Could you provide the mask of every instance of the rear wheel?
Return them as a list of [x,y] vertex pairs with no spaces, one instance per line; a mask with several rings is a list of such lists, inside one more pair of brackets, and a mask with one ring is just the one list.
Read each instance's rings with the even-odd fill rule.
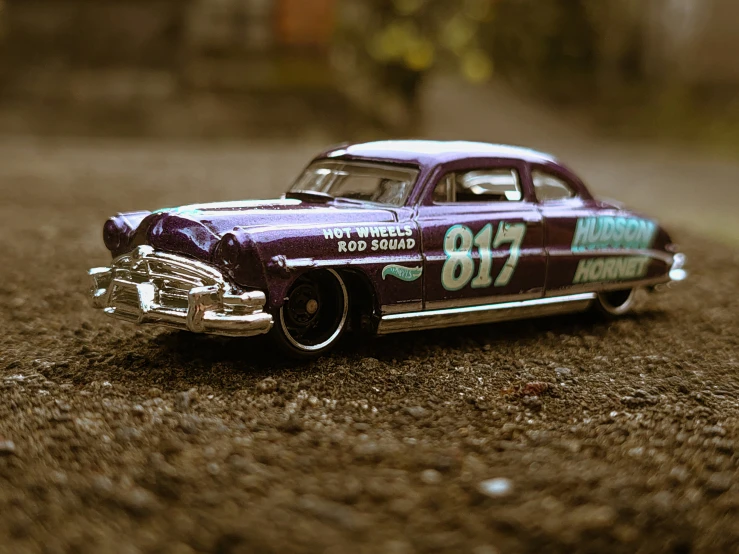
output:
[[346,326],[349,304],[347,288],[341,276],[333,269],[313,271],[297,279],[290,289],[278,313],[272,334],[280,347],[293,357],[304,358],[316,357],[330,350],[339,340]]
[[638,303],[640,289],[636,288],[630,289],[597,293],[596,307],[599,311],[609,317],[617,317],[625,315],[631,312]]

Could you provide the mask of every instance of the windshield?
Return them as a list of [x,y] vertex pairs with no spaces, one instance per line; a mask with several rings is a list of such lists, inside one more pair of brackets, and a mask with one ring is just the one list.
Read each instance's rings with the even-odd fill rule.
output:
[[418,175],[418,170],[399,166],[373,163],[348,162],[324,160],[310,165],[290,188],[290,192],[306,191],[327,194],[333,197],[354,199],[398,206],[403,205],[413,186]]

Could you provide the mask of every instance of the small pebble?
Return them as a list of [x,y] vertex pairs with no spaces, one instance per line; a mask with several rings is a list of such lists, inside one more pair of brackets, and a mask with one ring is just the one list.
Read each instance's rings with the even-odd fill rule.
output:
[[178,394],[175,400],[175,408],[179,411],[183,412],[189,410],[190,406],[197,400],[197,390],[194,388],[190,389],[190,390],[178,393]]
[[726,492],[732,487],[733,481],[732,473],[715,473],[710,476],[706,482],[705,488],[711,492],[720,494]]
[[442,480],[442,476],[440,472],[436,470],[432,469],[425,469],[421,474],[421,481],[425,484],[430,485],[439,484]]
[[257,390],[262,393],[265,394],[271,393],[275,391],[277,387],[277,381],[272,378],[267,378],[260,381],[257,385]]
[[4,439],[0,436],[0,456],[9,455],[15,454],[16,448],[14,443],[12,440]]
[[669,474],[671,478],[679,483],[684,483],[689,479],[690,475],[688,471],[685,467],[681,466],[677,466],[672,468]]
[[121,505],[130,513],[135,516],[141,517],[149,515],[159,507],[157,497],[147,490],[140,488],[135,488],[120,495],[118,499]]
[[501,498],[510,495],[513,491],[513,482],[506,478],[493,478],[481,482],[478,487],[481,492],[487,496],[495,498]]
[[412,406],[414,407],[409,407],[405,409],[406,413],[417,419],[419,419],[425,416],[428,410],[420,406]]
[[542,402],[538,396],[527,396],[522,400],[525,407],[533,411],[540,411],[543,406]]
[[720,426],[705,426],[701,431],[703,435],[710,436],[723,436],[727,433],[724,428]]

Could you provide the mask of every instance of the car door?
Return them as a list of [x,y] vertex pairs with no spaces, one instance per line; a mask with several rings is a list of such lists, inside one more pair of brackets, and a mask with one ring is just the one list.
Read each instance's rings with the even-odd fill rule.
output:
[[579,219],[593,216],[594,208],[592,199],[583,186],[572,176],[553,164],[533,164],[530,169],[534,195],[544,222],[546,242],[545,248],[548,260],[547,276],[545,288],[547,297],[567,294],[573,290],[573,278],[579,261],[584,254],[574,246],[575,234]]
[[543,248],[543,227],[541,214],[531,199],[530,185],[522,180],[526,176],[524,164],[518,160],[496,159],[459,162],[440,167],[427,184],[427,190],[417,209],[417,218],[421,233],[424,263],[424,289],[425,309],[438,309],[537,298],[543,295],[546,264]]
[[650,270],[652,257],[650,249],[658,229],[654,221],[637,216],[613,206],[596,202],[577,178],[559,165],[551,163],[531,166],[532,185],[544,221],[548,261],[546,296],[559,296],[572,293],[624,288],[630,286],[623,284],[646,278]]

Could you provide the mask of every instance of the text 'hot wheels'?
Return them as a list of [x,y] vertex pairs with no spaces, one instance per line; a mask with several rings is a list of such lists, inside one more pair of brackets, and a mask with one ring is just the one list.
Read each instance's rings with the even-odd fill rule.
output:
[[[322,228],[323,235],[326,240],[336,240],[338,252],[362,252],[368,250],[372,251],[403,250],[413,249],[417,241],[412,237],[413,227],[409,225],[399,226],[389,226],[343,227]],[[370,237],[370,241],[362,240]],[[347,240],[337,240],[338,239],[349,239]]]

